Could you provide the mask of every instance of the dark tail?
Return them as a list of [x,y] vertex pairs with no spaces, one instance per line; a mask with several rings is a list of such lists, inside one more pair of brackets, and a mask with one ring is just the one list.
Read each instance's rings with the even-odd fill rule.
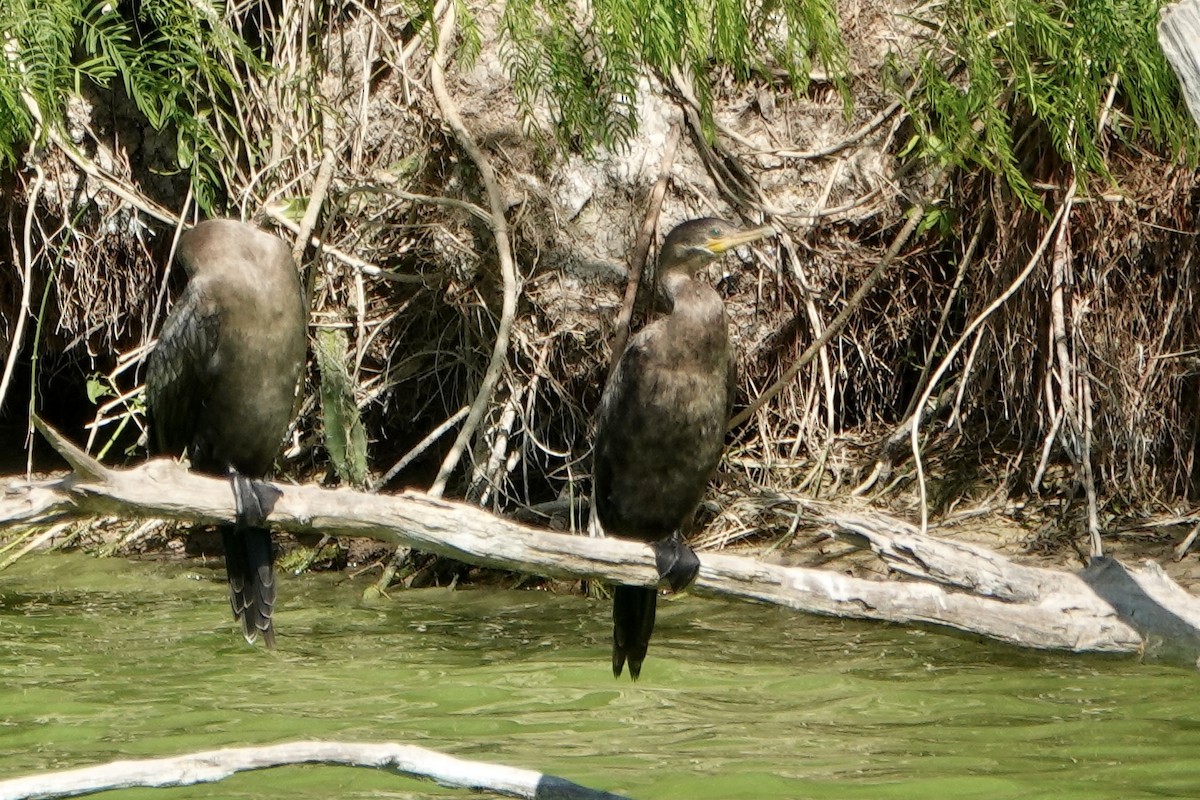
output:
[[631,679],[637,680],[647,652],[649,642],[654,628],[657,596],[657,589],[652,587],[629,586],[619,585],[614,588],[613,618],[614,626],[612,664],[614,677],[619,677],[627,661]]
[[263,528],[244,528],[240,531],[231,526],[222,530],[223,535],[230,602],[234,617],[241,621],[245,638],[252,644],[260,634],[267,649],[275,647],[272,617],[276,596],[272,545],[270,530]]

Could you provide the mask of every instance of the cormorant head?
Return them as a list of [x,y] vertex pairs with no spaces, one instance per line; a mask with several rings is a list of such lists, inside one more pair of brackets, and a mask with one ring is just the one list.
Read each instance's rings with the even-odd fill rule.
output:
[[742,229],[725,220],[711,217],[689,220],[673,228],[664,240],[659,257],[659,272],[660,278],[670,273],[684,272],[690,276],[728,251],[740,245],[752,242],[774,234],[775,230],[770,225],[751,229]]

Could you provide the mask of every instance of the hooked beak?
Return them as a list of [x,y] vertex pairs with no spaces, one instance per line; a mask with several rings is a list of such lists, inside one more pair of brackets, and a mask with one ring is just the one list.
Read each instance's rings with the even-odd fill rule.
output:
[[742,231],[736,232],[723,237],[717,237],[709,240],[704,247],[713,254],[722,254],[741,245],[753,242],[776,234],[776,230],[770,225]]

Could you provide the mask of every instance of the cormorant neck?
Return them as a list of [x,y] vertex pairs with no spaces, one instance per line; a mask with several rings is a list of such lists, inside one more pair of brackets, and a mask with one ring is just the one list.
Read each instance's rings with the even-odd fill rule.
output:
[[666,324],[678,339],[695,344],[708,341],[714,337],[723,341],[727,337],[725,308],[720,294],[709,284],[684,271],[672,271],[662,276],[661,285],[671,304],[671,309],[666,318]]
[[694,283],[694,277],[686,271],[680,270],[670,270],[661,276],[660,281],[667,296],[674,306],[676,303],[683,292]]

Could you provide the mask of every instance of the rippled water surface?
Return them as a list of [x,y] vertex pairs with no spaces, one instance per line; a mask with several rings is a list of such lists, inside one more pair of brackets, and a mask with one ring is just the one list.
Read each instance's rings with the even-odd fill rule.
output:
[[[38,555],[0,574],[0,778],[112,760],[308,738],[404,742],[472,758],[530,768],[636,798],[987,798],[1200,798],[1200,674],[1190,669],[1119,659],[1033,654],[935,633],[820,619],[775,609],[686,597],[660,604],[658,628],[639,684],[611,678],[607,605],[575,597],[489,590],[411,590],[369,604],[360,599],[366,581],[325,575],[281,579],[277,652],[246,646],[228,618],[222,571],[191,565],[136,563],[74,555]],[[307,766],[240,774],[218,785],[111,792],[112,798],[441,798],[467,794],[368,770]]]

